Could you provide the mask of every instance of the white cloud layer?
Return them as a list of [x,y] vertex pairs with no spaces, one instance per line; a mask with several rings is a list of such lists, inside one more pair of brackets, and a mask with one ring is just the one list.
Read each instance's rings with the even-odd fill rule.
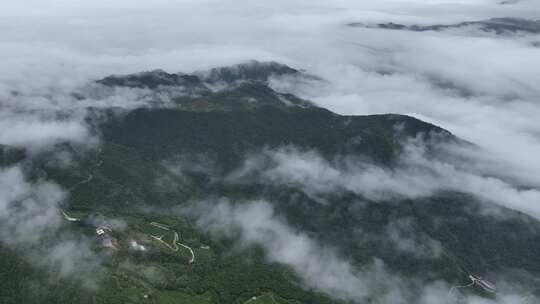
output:
[[[20,167],[13,167],[0,170],[0,241],[11,248],[17,250],[25,257],[35,264],[53,271],[62,277],[78,278],[89,287],[93,287],[96,277],[86,275],[90,272],[96,273],[99,269],[100,259],[90,248],[90,241],[78,236],[62,233],[61,228],[63,221],[59,205],[65,197],[65,192],[56,185],[50,182],[40,181],[33,183],[26,179]],[[50,241],[44,243],[45,238]]]
[[[428,24],[448,23],[499,17],[537,18],[540,14],[540,4],[533,0],[525,0],[509,5],[500,5],[498,0],[489,0],[341,1],[258,1],[240,2],[227,0],[189,1],[139,1],[29,1],[6,3],[0,13],[0,57],[4,59],[4,67],[0,73],[0,92],[15,90],[26,92],[52,87],[73,88],[91,79],[108,75],[160,68],[170,71],[187,71],[253,59],[282,61],[306,69],[330,80],[333,85],[323,92],[311,89],[307,95],[322,105],[340,113],[361,114],[388,112],[412,114],[443,126],[463,137],[488,148],[540,185],[540,161],[533,156],[540,152],[538,114],[539,51],[529,43],[540,40],[537,36],[506,38],[468,36],[468,33],[418,33],[344,27],[347,22],[394,22]],[[473,96],[459,96],[455,90],[441,89],[432,84],[435,80],[469,92]],[[383,75],[376,71],[392,72]]]
[[540,220],[540,191],[536,189],[522,189],[497,176],[484,176],[482,171],[463,164],[462,160],[451,157],[447,159],[427,157],[426,147],[422,141],[414,140],[406,144],[394,169],[389,169],[353,156],[338,156],[332,161],[328,161],[314,151],[300,151],[293,147],[264,151],[259,155],[247,159],[243,167],[231,174],[228,178],[229,182],[250,182],[254,180],[265,184],[297,187],[313,198],[323,200],[324,195],[347,192],[358,194],[375,201],[405,198],[417,198],[429,196],[441,191],[454,191],[472,194],[478,198],[514,210],[530,215]]
[[[213,233],[233,237],[239,234],[240,239],[244,246],[260,245],[265,249],[271,261],[290,265],[308,287],[317,289],[342,299],[349,300],[357,300],[372,296],[372,292],[378,287],[381,293],[390,292],[386,290],[391,283],[396,283],[396,290],[400,285],[387,275],[382,264],[378,263],[362,273],[355,273],[350,263],[341,257],[331,248],[325,248],[302,232],[296,231],[290,227],[274,213],[272,206],[264,201],[257,201],[237,206],[230,204],[226,199],[218,202],[206,203],[200,203],[189,212],[199,216],[197,224],[203,229]],[[379,283],[383,286],[375,286]]]
[[[525,178],[535,186],[540,185],[540,160],[534,156],[540,154],[540,126],[536,119],[540,113],[538,83],[540,79],[540,53],[533,43],[540,41],[538,35],[508,37],[478,36],[464,30],[445,33],[425,32],[421,33],[345,27],[348,22],[397,22],[407,24],[442,24],[498,17],[516,17],[536,19],[540,16],[540,3],[534,0],[523,0],[500,6],[500,0],[392,0],[370,1],[345,0],[331,1],[312,0],[240,2],[229,0],[183,1],[85,1],[27,1],[6,3],[0,14],[0,58],[4,58],[0,79],[0,103],[4,104],[10,91],[18,91],[27,96],[39,96],[53,88],[56,93],[68,92],[92,79],[111,75],[163,68],[168,71],[189,71],[253,59],[281,61],[307,70],[331,81],[329,86],[294,90],[324,106],[343,114],[399,113],[410,114],[437,124],[487,149],[503,162],[509,164],[505,170]],[[0,133],[0,141],[17,144],[58,139],[57,129],[65,126],[67,138],[81,137],[84,127],[71,121],[60,125],[47,123],[41,139],[31,126],[26,139],[21,132]],[[47,102],[33,99],[23,101],[33,108],[43,107]],[[133,96],[120,96],[116,102],[125,105]],[[15,131],[22,129],[15,124]]]
[[[0,143],[38,150],[62,141],[85,143],[94,141],[83,118],[85,105],[131,107],[145,103],[144,92],[129,90],[114,92],[106,98],[89,99],[84,105],[68,94],[89,81],[109,75],[161,68],[171,72],[196,70],[253,59],[278,61],[303,68],[330,81],[324,85],[280,86],[341,114],[367,114],[391,112],[412,115],[437,124],[489,151],[471,170],[443,161],[430,161],[413,148],[405,155],[407,168],[390,171],[344,159],[332,164],[311,152],[278,151],[268,156],[276,164],[263,177],[269,182],[285,181],[301,186],[310,196],[340,190],[353,191],[378,200],[390,194],[413,197],[429,194],[442,187],[473,193],[479,197],[540,218],[540,161],[540,103],[540,56],[538,35],[492,36],[457,30],[443,33],[429,32],[420,33],[346,27],[348,22],[396,22],[408,24],[440,24],[500,17],[539,18],[540,2],[536,0],[515,1],[507,5],[499,5],[500,0],[340,0],[334,1],[312,0],[243,1],[229,0],[131,1],[27,0],[3,3],[0,13]],[[7,206],[24,192],[27,212],[19,215],[36,222],[12,231],[28,242],[39,235],[39,225],[55,228],[58,224],[55,204],[61,197],[61,191],[48,183],[30,185],[16,168],[0,172],[0,207],[8,225],[12,214]],[[280,223],[276,231],[262,225],[262,236],[277,234],[278,239],[271,242],[275,260],[297,263],[297,257],[281,252],[281,236],[298,241],[309,254],[316,245]],[[313,286],[342,292],[348,298],[363,290],[353,290],[341,280],[357,280],[354,273],[343,270],[345,276],[334,282],[313,282]],[[307,282],[316,274],[335,275],[332,269],[317,269],[311,264],[297,264],[301,268],[307,267]],[[61,256],[75,247],[68,245],[55,251]],[[262,208],[262,220],[274,221],[271,214]],[[513,186],[510,179],[531,187],[521,188]],[[345,267],[341,260],[328,267]],[[235,215],[240,211],[229,207],[228,213]],[[426,295],[426,299],[437,298],[435,292]],[[235,218],[243,226],[254,225]],[[58,120],[58,111],[68,112]],[[247,234],[247,241],[258,239]],[[342,168],[351,164],[355,170]]]
[[[197,225],[202,229],[218,236],[224,236],[239,240],[243,246],[259,246],[264,249],[269,260],[290,266],[306,286],[323,292],[335,298],[361,303],[370,300],[376,303],[388,303],[403,304],[407,303],[438,304],[452,303],[455,298],[449,291],[452,286],[440,281],[425,286],[414,277],[404,277],[388,272],[381,261],[375,258],[373,263],[359,267],[352,264],[335,250],[324,246],[306,234],[293,228],[273,210],[272,205],[265,201],[253,201],[234,204],[225,199],[214,201],[200,202],[188,208],[181,209],[181,212],[197,217]],[[468,296],[468,304],[523,304],[523,295],[500,293],[492,299]],[[398,235],[396,242],[407,242],[402,237]],[[535,301],[534,296],[529,299]]]

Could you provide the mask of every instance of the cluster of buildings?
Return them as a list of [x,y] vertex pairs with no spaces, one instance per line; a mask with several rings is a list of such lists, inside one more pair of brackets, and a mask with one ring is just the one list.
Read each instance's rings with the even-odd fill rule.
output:
[[[119,249],[120,247],[118,240],[111,235],[112,229],[106,226],[98,226],[95,230],[97,237],[97,241],[100,246],[113,249]],[[147,247],[132,239],[129,243],[131,250],[143,252],[147,251]]]
[[104,247],[105,247],[113,249],[117,249],[119,248],[119,244],[116,238],[112,237],[110,234],[113,230],[108,227],[104,226],[100,226],[96,228],[96,231],[98,244]]

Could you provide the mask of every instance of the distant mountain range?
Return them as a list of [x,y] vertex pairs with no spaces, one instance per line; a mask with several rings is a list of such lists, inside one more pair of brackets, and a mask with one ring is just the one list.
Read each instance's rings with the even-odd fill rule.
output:
[[477,21],[469,21],[452,24],[417,25],[408,25],[390,22],[388,23],[368,24],[364,23],[351,23],[348,25],[354,27],[377,28],[395,30],[399,30],[416,31],[420,32],[425,31],[441,31],[453,29],[464,29],[468,28],[477,29],[481,31],[493,33],[498,35],[522,33],[532,34],[536,34],[540,33],[540,20],[532,20],[526,19],[505,17],[507,18],[495,18]]

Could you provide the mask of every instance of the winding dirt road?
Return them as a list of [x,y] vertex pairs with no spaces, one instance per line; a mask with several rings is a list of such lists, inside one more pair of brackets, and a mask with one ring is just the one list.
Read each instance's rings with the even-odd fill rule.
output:
[[192,248],[186,245],[179,242],[178,243],[179,237],[179,236],[177,232],[173,230],[171,230],[169,226],[155,222],[151,222],[150,225],[154,226],[161,229],[168,231],[172,231],[174,233],[174,237],[173,241],[171,245],[167,243],[163,240],[164,235],[158,236],[150,235],[151,237],[160,242],[170,249],[176,253],[179,249],[178,245],[190,251],[191,257],[189,261],[190,264],[195,262],[195,257],[194,252]]

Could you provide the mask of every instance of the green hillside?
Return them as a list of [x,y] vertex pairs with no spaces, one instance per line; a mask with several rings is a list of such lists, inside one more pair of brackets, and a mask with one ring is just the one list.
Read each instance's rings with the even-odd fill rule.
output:
[[[99,146],[89,149],[81,149],[68,143],[57,146],[57,151],[70,151],[73,161],[61,167],[49,162],[49,153],[25,159],[23,151],[10,152],[12,148],[2,147],[0,158],[2,166],[21,164],[33,180],[46,179],[67,189],[68,195],[61,207],[68,217],[81,220],[64,222],[62,229],[95,238],[96,226],[91,219],[101,215],[126,222],[126,229],[107,233],[119,243],[116,249],[105,249],[97,245],[91,247],[103,256],[103,272],[97,273],[97,287],[89,289],[68,278],[59,280],[46,269],[37,268],[12,249],[0,248],[0,303],[291,303],[346,303],[307,287],[288,265],[268,261],[266,252],[259,246],[239,247],[236,237],[218,237],[201,230],[192,215],[173,212],[179,208],[214,199],[227,198],[235,204],[264,198],[295,229],[332,248],[359,269],[373,262],[374,257],[383,261],[391,273],[425,284],[442,279],[450,283],[463,283],[469,273],[513,273],[517,269],[528,269],[533,276],[540,276],[540,225],[525,215],[493,207],[512,216],[500,218],[483,214],[481,210],[485,203],[467,194],[456,192],[437,193],[420,199],[392,199],[376,201],[350,191],[324,194],[324,204],[297,185],[269,184],[255,178],[241,183],[230,183],[227,178],[242,167],[249,157],[269,151],[291,148],[301,151],[314,151],[328,162],[343,156],[361,158],[378,167],[393,170],[407,140],[422,138],[429,145],[462,142],[443,129],[411,117],[399,115],[341,116],[289,94],[279,93],[268,87],[267,80],[270,75],[297,74],[301,72],[278,65],[267,65],[271,69],[254,73],[249,66],[231,71],[216,69],[198,76],[160,72],[126,76],[115,76],[99,81],[102,85],[140,87],[159,90],[160,86],[189,86],[199,93],[177,99],[174,106],[165,108],[142,108],[126,111],[92,108],[87,119],[101,139]],[[387,227],[394,222],[406,223],[413,239],[423,246],[429,246],[428,240],[439,241],[441,253],[430,256],[420,256],[397,250],[387,239]],[[534,284],[527,275],[516,273],[512,278],[516,284]],[[230,85],[223,90],[213,91],[206,86],[221,81]],[[145,246],[145,252],[135,251],[130,247],[133,240]],[[487,297],[493,296],[476,289],[476,295]],[[421,292],[411,285],[411,295]],[[366,299],[364,303],[381,303],[374,299]]]

